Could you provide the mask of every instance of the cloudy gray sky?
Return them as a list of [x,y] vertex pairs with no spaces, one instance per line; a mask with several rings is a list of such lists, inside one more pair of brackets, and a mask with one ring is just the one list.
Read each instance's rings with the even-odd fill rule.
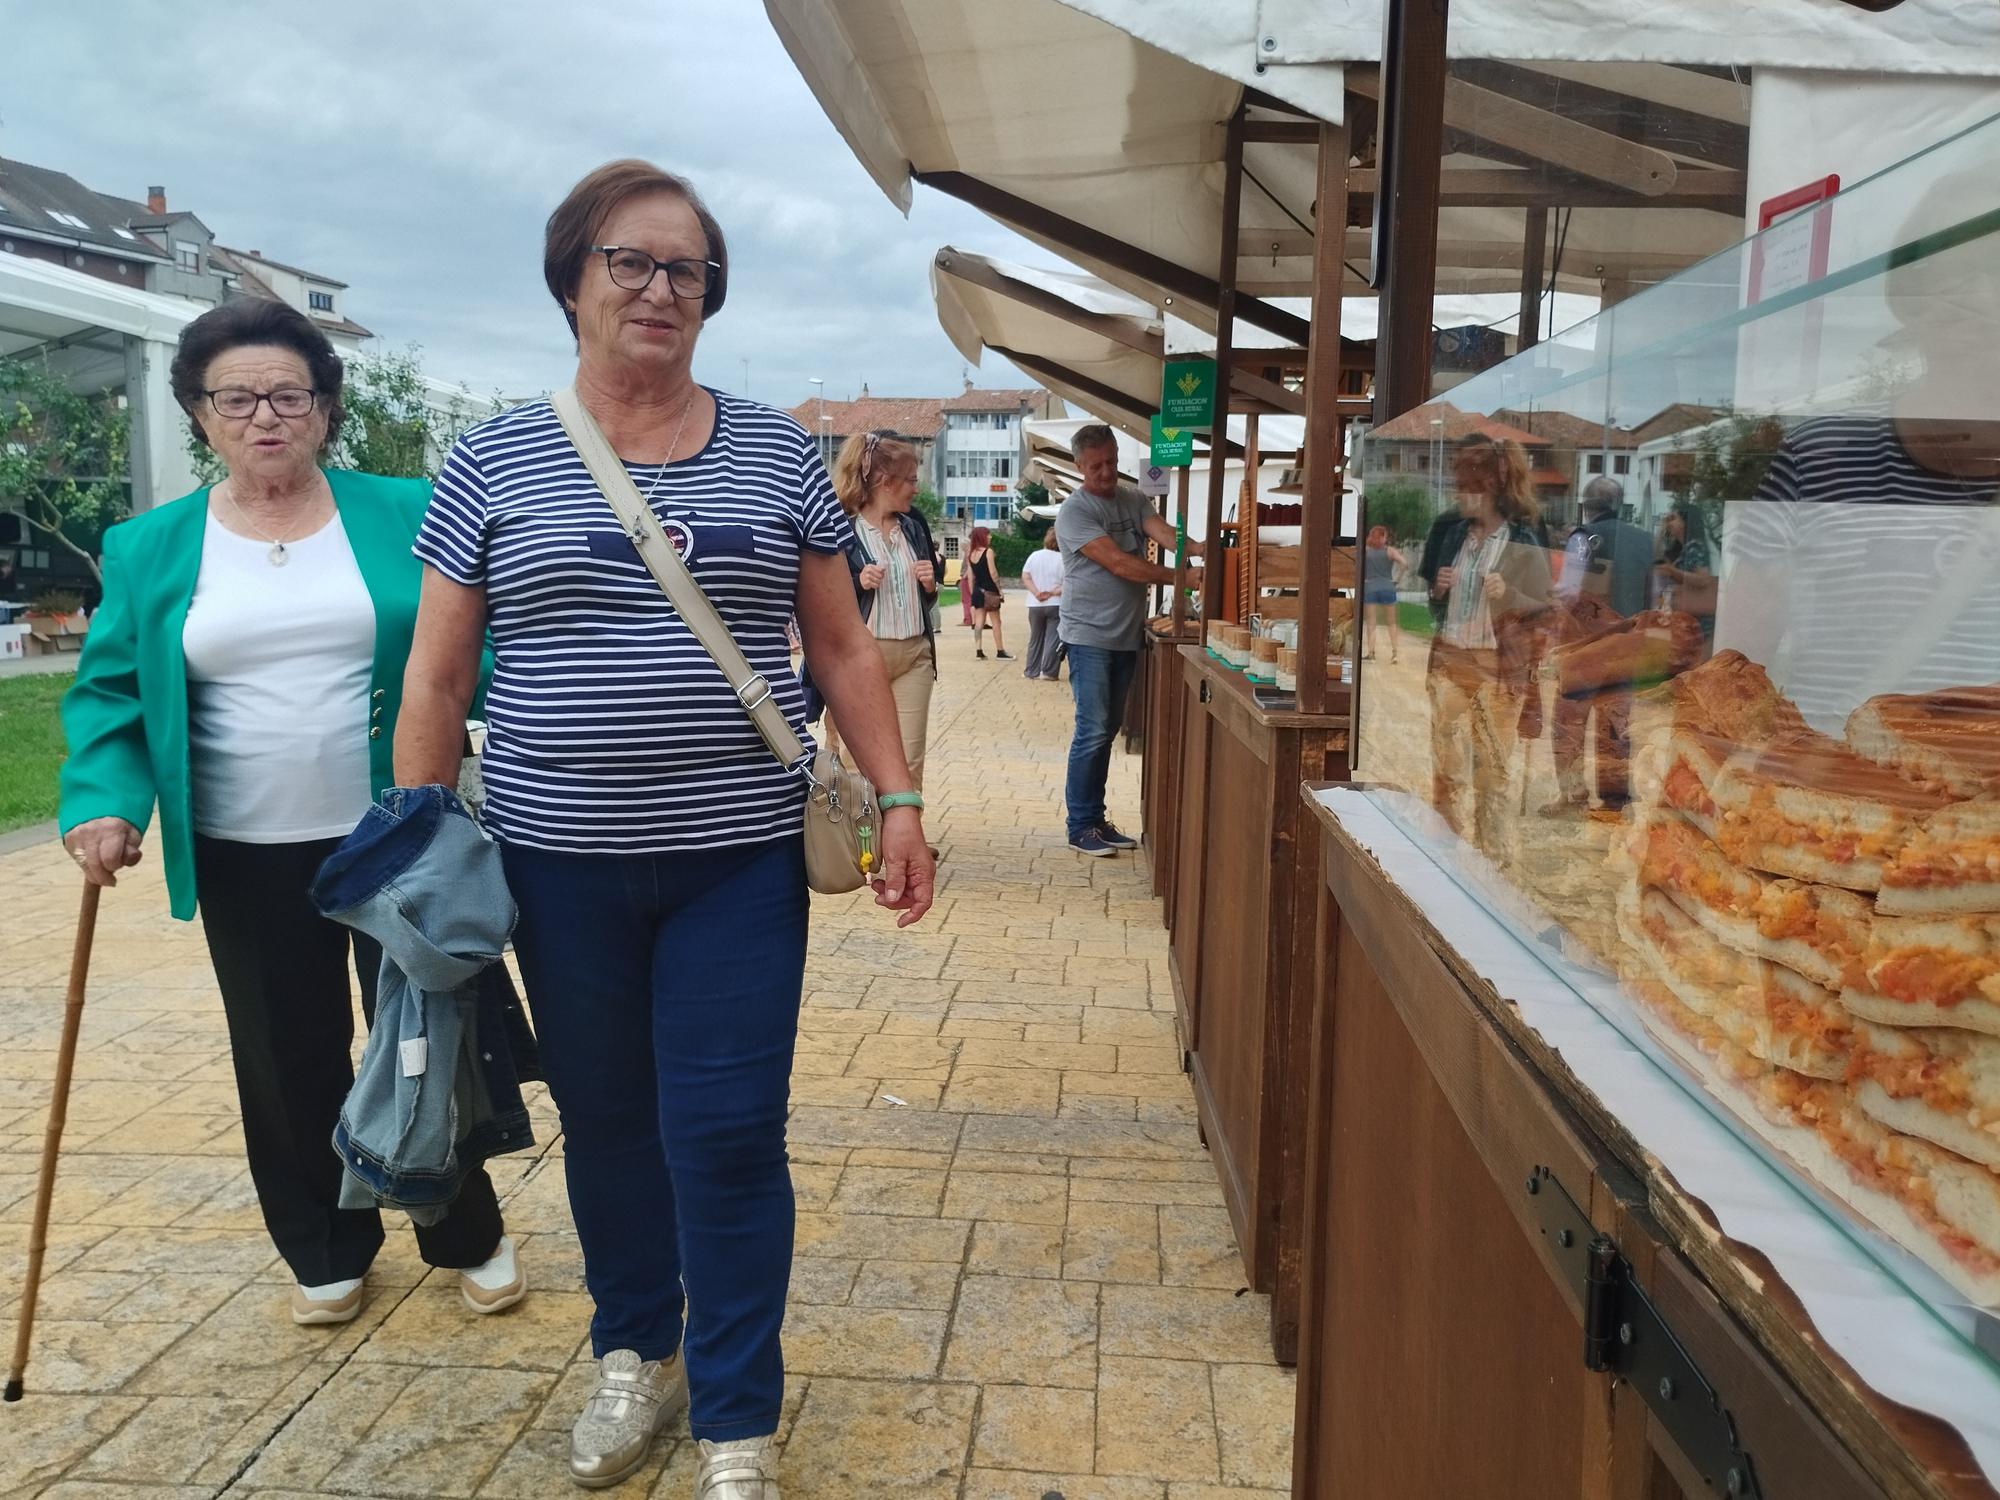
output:
[[[812,396],[809,377],[824,377],[828,394],[945,395],[960,389],[962,361],[938,327],[928,291],[929,256],[944,242],[1041,265],[1050,258],[971,209],[922,188],[906,221],[856,163],[783,52],[757,0],[632,0],[538,5],[467,0],[351,0],[301,7],[221,3],[166,6],[151,0],[0,0],[0,154],[65,171],[97,190],[140,198],[149,184],[165,184],[170,207],[195,211],[223,241],[350,282],[345,311],[393,345],[420,343],[428,373],[484,389],[532,395],[566,380],[574,357],[564,325],[540,278],[541,224],[572,182],[607,158],[641,155],[693,178],[731,237],[730,304],[702,336],[695,372],[706,383],[741,391],[760,399],[787,406]],[[982,386],[1026,384],[1017,370],[992,355],[970,375]]]

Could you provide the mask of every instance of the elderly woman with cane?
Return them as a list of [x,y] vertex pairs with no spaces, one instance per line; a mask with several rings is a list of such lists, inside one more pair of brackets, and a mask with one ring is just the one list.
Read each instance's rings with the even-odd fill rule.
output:
[[[295,1279],[289,1313],[298,1324],[346,1323],[361,1310],[364,1276],[384,1239],[377,1212],[339,1207],[342,1166],[330,1138],[353,1077],[349,931],[317,914],[306,894],[314,873],[385,787],[405,659],[416,617],[420,570],[409,552],[428,499],[427,484],[325,468],[327,449],[342,424],[342,362],[312,321],[283,303],[241,300],[207,311],[183,330],[170,381],[197,439],[221,460],[223,479],[114,527],[104,535],[104,598],[61,713],[70,753],[60,772],[62,841],[91,884],[109,886],[141,859],[144,830],[157,805],[168,898],[176,919],[201,918],[227,1020],[250,1172],[268,1230]],[[463,1298],[474,1312],[496,1312],[521,1300],[526,1285],[487,1173],[474,1167],[444,1220],[416,1231],[425,1262],[457,1271]],[[351,943],[364,1009],[372,1017],[379,949],[358,935]]]
[[[543,275],[579,347],[574,389],[512,410],[464,434],[448,456],[416,549],[428,567],[395,755],[402,784],[449,782],[486,632],[497,651],[484,760],[487,826],[499,842],[520,918],[514,938],[566,1142],[564,1167],[591,1295],[598,1378],[571,1431],[570,1474],[583,1486],[610,1486],[643,1467],[654,1435],[690,1402],[702,1500],[773,1500],[784,1375],[780,1343],[795,1224],[784,1137],[808,934],[803,779],[775,757],[746,710],[775,704],[803,742],[804,698],[789,666],[785,624],[796,616],[807,666],[883,807],[877,900],[908,926],[931,906],[933,872],[881,650],[857,608],[844,548],[852,532],[809,435],[786,414],[697,384],[690,372],[699,335],[728,292],[728,255],[721,228],[686,181],[640,160],[608,163],[576,184],[546,224]],[[658,582],[633,539],[670,544],[756,676],[741,696]],[[573,434],[605,469],[628,469],[601,489]]]

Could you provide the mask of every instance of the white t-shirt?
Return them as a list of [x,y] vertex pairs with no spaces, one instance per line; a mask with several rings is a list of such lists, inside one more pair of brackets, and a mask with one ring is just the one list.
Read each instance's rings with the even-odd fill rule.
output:
[[[1063,555],[1058,551],[1041,548],[1031,553],[1022,565],[1022,578],[1028,587],[1049,593],[1059,590],[1064,578]],[[1029,608],[1052,608],[1061,605],[1060,593],[1047,600],[1039,600],[1030,595]]]
[[316,533],[287,544],[287,566],[270,566],[269,543],[228,531],[211,515],[206,523],[201,566],[182,637],[189,688],[189,723],[195,828],[210,837],[264,845],[346,836],[372,802],[367,733],[376,621],[372,602],[338,515]]

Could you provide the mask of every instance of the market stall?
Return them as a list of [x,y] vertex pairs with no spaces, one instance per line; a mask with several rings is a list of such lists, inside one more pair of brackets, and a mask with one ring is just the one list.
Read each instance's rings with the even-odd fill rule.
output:
[[[1356,723],[1355,788],[1309,788],[1304,804],[1323,830],[1320,978],[1309,1048],[1297,1493],[1992,1496],[2000,1470],[2000,1096],[2000,498],[2000,292],[2000,96],[1989,119],[1924,142],[1899,165],[1870,175],[1818,150],[1803,159],[1821,178],[1755,236],[1451,388],[1448,409],[1475,419],[1454,444],[1456,509],[1436,533],[1434,614],[1404,627],[1403,666],[1367,672]],[[1576,423],[1657,436],[1653,512],[1609,504],[1568,538],[1538,534],[1527,439]],[[1448,422],[1425,359],[1385,347],[1385,378],[1416,394],[1395,416]],[[1362,447],[1366,468],[1406,430],[1385,420]]]

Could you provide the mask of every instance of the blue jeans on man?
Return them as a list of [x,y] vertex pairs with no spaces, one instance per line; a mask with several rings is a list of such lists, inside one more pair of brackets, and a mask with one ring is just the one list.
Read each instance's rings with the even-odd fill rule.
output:
[[1067,835],[1072,841],[1106,821],[1105,789],[1117,734],[1122,724],[1127,696],[1137,671],[1140,652],[1074,644],[1066,645],[1075,707],[1075,724],[1068,762],[1066,785]]

